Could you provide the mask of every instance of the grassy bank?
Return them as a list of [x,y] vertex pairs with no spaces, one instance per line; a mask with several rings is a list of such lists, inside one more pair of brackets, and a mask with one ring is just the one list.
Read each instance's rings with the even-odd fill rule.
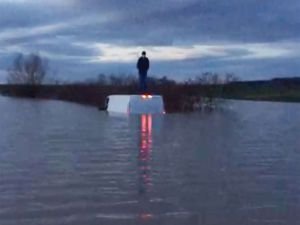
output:
[[[208,97],[209,99],[218,98],[224,98],[254,100],[275,101],[300,102],[300,79],[295,78],[291,79],[275,79],[268,81],[234,82],[224,85],[180,84],[150,85],[149,90],[150,94],[159,94],[163,96],[167,112],[172,112],[189,111],[193,110],[193,104],[196,100],[202,97]],[[71,85],[44,85],[40,86],[20,85],[0,85],[0,92],[5,95],[20,97],[30,97],[46,99],[55,99],[68,101],[95,106],[100,108],[104,106],[106,96],[113,94],[139,94],[136,85],[110,85],[88,84],[73,84]]]
[[[101,86],[103,85],[79,84],[74,85],[44,85],[40,86],[20,85],[0,85],[0,92],[4,95],[19,97],[26,97],[46,99],[54,99],[75,102],[83,104],[92,105],[101,108],[104,106],[106,97],[112,94],[140,94],[136,86],[121,86],[109,85]],[[184,101],[186,101],[186,96],[198,95],[199,91],[197,87],[190,86],[188,87],[181,85],[167,85],[165,86],[158,86],[149,88],[149,93],[154,94],[159,94],[163,96],[167,113],[168,112],[174,112],[183,111],[182,106]]]
[[227,85],[224,89],[223,96],[227,98],[240,99],[250,100],[269,101],[294,102],[300,102],[300,78],[276,78],[271,80],[257,81],[239,82],[235,82]]

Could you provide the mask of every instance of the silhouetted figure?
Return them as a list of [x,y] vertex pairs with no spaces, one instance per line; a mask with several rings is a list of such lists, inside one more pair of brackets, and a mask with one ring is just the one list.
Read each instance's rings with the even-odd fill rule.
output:
[[140,90],[144,92],[147,90],[147,74],[150,64],[149,60],[146,56],[146,52],[144,51],[143,50],[142,55],[138,60],[137,64],[137,68],[139,72],[139,78]]

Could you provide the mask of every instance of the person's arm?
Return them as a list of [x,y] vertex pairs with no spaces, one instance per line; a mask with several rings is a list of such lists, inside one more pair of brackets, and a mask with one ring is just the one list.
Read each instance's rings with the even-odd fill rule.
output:
[[137,62],[136,67],[138,69],[140,69],[140,57]]
[[150,62],[148,58],[147,59],[147,71],[150,67]]

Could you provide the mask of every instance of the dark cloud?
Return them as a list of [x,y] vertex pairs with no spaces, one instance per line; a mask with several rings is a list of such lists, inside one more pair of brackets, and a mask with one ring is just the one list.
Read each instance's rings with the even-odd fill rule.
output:
[[[0,70],[5,70],[16,52],[39,52],[48,58],[61,76],[70,79],[83,77],[87,74],[96,74],[101,72],[122,73],[135,73],[135,62],[97,62],[88,60],[104,54],[101,49],[95,47],[95,43],[101,43],[131,48],[139,53],[134,47],[139,46],[150,50],[154,46],[192,47],[196,45],[216,45],[225,52],[224,56],[196,55],[185,60],[156,60],[151,69],[152,74],[169,75],[178,78],[207,71],[228,72],[233,72],[241,74],[246,78],[275,76],[279,74],[295,74],[300,68],[297,63],[300,55],[288,56],[280,52],[287,44],[292,45],[300,40],[300,18],[299,14],[300,4],[297,0],[290,0],[283,4],[282,1],[276,0],[269,1],[253,0],[164,0],[160,1],[146,0],[141,1],[133,0],[72,0],[44,2],[43,4],[30,0],[26,4],[11,0],[10,3],[0,2],[0,57]],[[253,53],[252,49],[242,46],[255,43],[272,44],[279,47],[272,52],[272,48],[265,48],[266,53],[256,52],[257,56],[246,58]],[[170,52],[166,49],[166,56],[177,53],[174,49]],[[228,45],[238,45],[239,47],[225,47]]]
[[69,8],[63,7],[55,7],[55,8],[47,6],[47,4],[41,5],[43,4],[24,4],[26,3],[18,4],[9,3],[5,4],[0,2],[0,16],[1,14],[0,24],[1,30],[6,29],[21,27],[30,29],[29,28],[34,26],[47,24],[50,23],[60,22],[68,18],[81,15],[79,13],[70,9],[65,10]]
[[145,40],[165,39],[167,44],[173,41],[240,41],[276,41],[286,39],[294,38],[299,36],[299,29],[300,19],[298,15],[300,4],[295,0],[292,1],[288,4],[282,4],[282,1],[277,0],[271,1],[245,0],[241,1],[237,0],[222,1],[218,0],[209,0],[187,1],[187,4],[182,1],[139,1],[129,0],[122,4],[120,0],[106,1],[101,1],[89,0],[87,1],[77,1],[83,9],[87,8],[100,13],[106,10],[111,10],[119,15],[120,19],[100,28],[105,39],[107,31],[109,37],[116,39],[138,40],[147,39]]
[[57,55],[64,55],[66,58],[71,57],[84,57],[95,56],[96,54],[95,50],[88,48],[83,48],[79,46],[73,45],[72,42],[68,42],[67,40],[54,39],[54,40],[50,39],[50,40],[45,39],[44,41],[38,42],[29,42],[21,46],[28,51],[33,51],[37,52],[41,50],[50,54]]

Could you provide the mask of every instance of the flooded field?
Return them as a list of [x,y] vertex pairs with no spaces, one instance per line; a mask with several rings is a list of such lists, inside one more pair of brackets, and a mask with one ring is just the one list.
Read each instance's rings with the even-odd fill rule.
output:
[[131,116],[110,115],[91,107],[57,101],[27,100],[0,97],[0,225],[49,225],[68,224],[72,225],[115,224],[169,224],[209,225],[234,224],[296,224],[300,219],[300,154],[299,150],[300,142],[300,104],[235,101],[227,103],[221,111],[181,114],[169,114],[162,116],[141,115]]

